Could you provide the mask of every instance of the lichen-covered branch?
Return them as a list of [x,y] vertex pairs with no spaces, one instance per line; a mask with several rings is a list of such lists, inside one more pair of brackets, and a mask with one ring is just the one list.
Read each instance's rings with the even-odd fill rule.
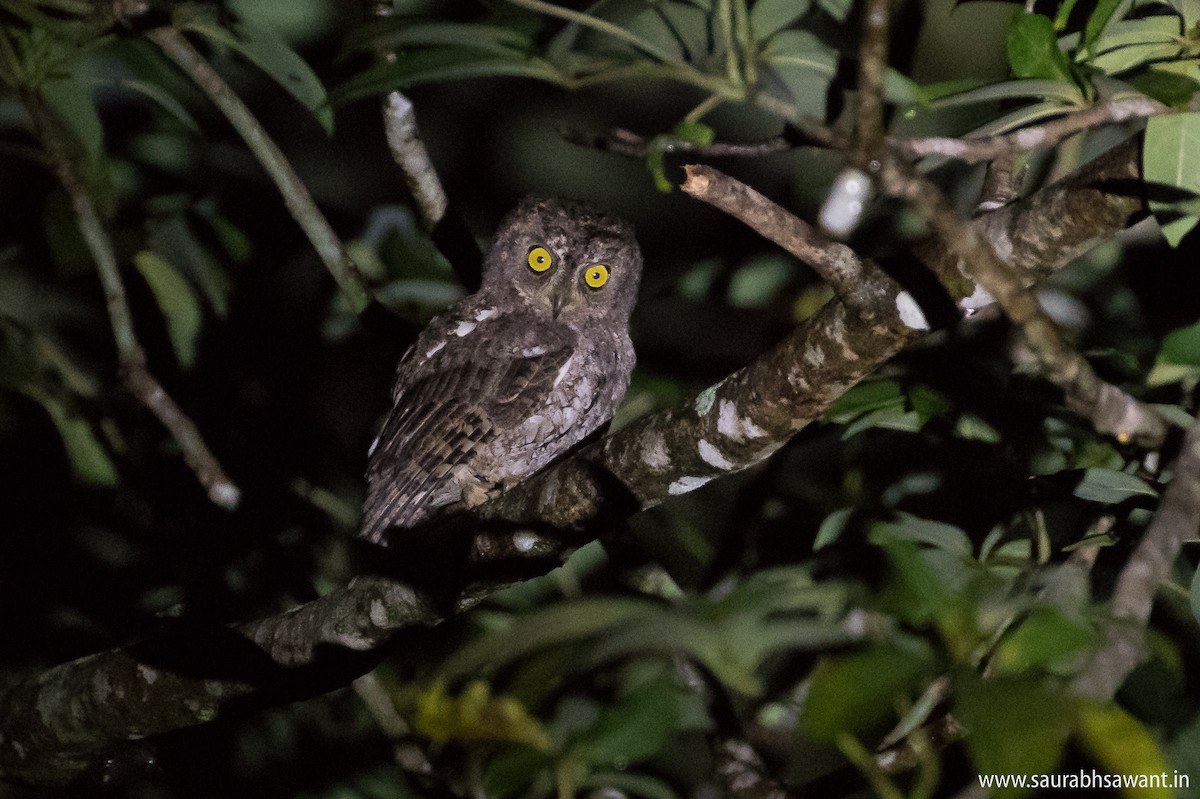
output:
[[1163,417],[1122,390],[1100,379],[1087,361],[1063,336],[1057,326],[1018,273],[1001,259],[994,243],[989,242],[981,229],[961,218],[950,202],[940,190],[892,151],[880,152],[878,179],[886,193],[907,199],[930,225],[947,248],[959,256],[963,272],[978,282],[1021,330],[1026,342],[1042,367],[1045,376],[1063,390],[1069,408],[1089,419],[1098,431],[1147,448],[1156,448],[1164,442],[1168,427]]
[[[58,666],[0,696],[0,775],[47,785],[62,785],[82,773],[103,751],[129,740],[206,722],[252,693],[261,701],[281,701],[312,695],[344,683],[373,666],[372,652],[400,628],[434,621],[452,611],[456,603],[433,602],[424,590],[388,572],[385,558],[371,575],[285,614],[201,635],[189,630]],[[594,536],[618,519],[761,461],[822,414],[831,401],[924,332],[923,317],[913,316],[897,286],[869,324],[836,298],[776,346],[680,408],[642,419],[478,509],[505,532],[484,531],[475,538],[509,538],[508,552],[538,554],[529,531],[561,535],[562,547],[529,564],[526,575],[551,569],[565,550]],[[1030,280],[1042,269],[1060,266],[1121,229],[1141,205],[1126,198],[1113,199],[1102,190],[1107,180],[1136,171],[1135,153],[1128,148],[1087,168],[1083,174],[978,221],[979,228],[1007,236],[1009,266]],[[1046,226],[1070,207],[1079,223]],[[936,270],[947,255],[933,248],[923,255]],[[477,598],[485,588],[461,597],[458,607]],[[488,552],[472,540],[465,552]]]
[[1149,619],[1154,597],[1160,585],[1167,580],[1184,542],[1195,538],[1200,528],[1200,417],[1196,418],[1185,436],[1181,450],[1175,463],[1173,477],[1163,495],[1156,513],[1138,545],[1121,570],[1111,601],[1110,615],[1102,645],[1093,655],[1087,667],[1078,674],[1072,686],[1076,694],[1102,700],[1111,699],[1131,672],[1145,659],[1144,631]]
[[276,185],[286,206],[312,244],[320,259],[334,278],[353,309],[360,313],[372,303],[372,294],[365,278],[324,216],[314,202],[310,193],[278,146],[238,96],[179,31],[173,28],[164,27],[151,30],[146,34],[209,98],[231,123]]
[[148,369],[145,353],[136,335],[114,248],[93,201],[79,177],[56,121],[41,95],[29,90],[23,94],[23,100],[50,165],[70,199],[78,227],[95,264],[103,289],[123,379],[134,396],[156,416],[178,444],[185,460],[214,503],[228,510],[235,509],[240,500],[241,491],[226,474],[215,456],[209,449],[195,424],[179,407]]

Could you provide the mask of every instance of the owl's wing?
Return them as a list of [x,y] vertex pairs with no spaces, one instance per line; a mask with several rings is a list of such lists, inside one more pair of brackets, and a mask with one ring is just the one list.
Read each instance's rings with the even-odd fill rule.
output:
[[493,345],[467,349],[468,339],[450,339],[445,348],[459,350],[444,353],[445,368],[419,370],[428,373],[408,383],[402,374],[394,404],[372,452],[368,472],[368,491],[362,533],[367,539],[380,542],[388,528],[414,525],[427,518],[436,508],[457,501],[470,481],[460,470],[471,470],[496,436],[531,417],[544,402],[574,350],[569,339],[533,346],[523,346],[529,331],[521,330],[524,335],[498,337],[510,341],[509,345],[498,344],[496,335],[488,336]]

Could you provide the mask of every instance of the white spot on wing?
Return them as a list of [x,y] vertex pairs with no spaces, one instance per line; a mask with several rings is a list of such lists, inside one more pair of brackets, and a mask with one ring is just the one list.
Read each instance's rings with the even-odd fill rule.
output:
[[459,337],[464,337],[473,331],[476,327],[476,323],[469,321],[460,321],[454,333]]
[[426,359],[431,358],[445,346],[445,341],[437,343],[429,349],[426,353]]
[[702,460],[710,465],[723,470],[729,470],[734,468],[735,464],[724,456],[716,446],[703,439],[699,439],[697,444],[699,453]]
[[572,364],[575,356],[573,354],[563,365],[556,376],[552,387],[557,387],[559,383],[563,380]]
[[495,308],[485,308],[487,309],[482,309],[476,313],[474,317],[476,321],[483,321],[495,315],[497,311]]
[[530,358],[542,355],[546,352],[546,348],[542,346],[538,345],[536,346],[522,349],[521,353],[522,357]]
[[668,485],[668,495],[679,495],[684,494],[699,488],[711,480],[712,476],[684,476]]
[[929,323],[919,305],[909,292],[901,291],[896,298],[896,306],[901,322],[911,329],[920,330],[926,330],[930,329]]

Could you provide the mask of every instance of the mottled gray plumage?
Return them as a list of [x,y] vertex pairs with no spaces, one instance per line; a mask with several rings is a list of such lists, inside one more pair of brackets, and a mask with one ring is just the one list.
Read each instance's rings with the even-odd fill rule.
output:
[[[371,452],[362,536],[383,544],[389,529],[419,526],[447,507],[471,505],[526,478],[560,456],[611,418],[628,385],[635,358],[627,330],[640,276],[641,255],[629,225],[583,205],[556,200],[526,199],[506,218],[484,260],[482,287],[431,321],[401,361],[393,393],[394,405]],[[607,282],[597,288],[588,284],[598,279],[597,264],[607,268]],[[544,265],[539,246],[550,256],[550,267],[535,272]]]

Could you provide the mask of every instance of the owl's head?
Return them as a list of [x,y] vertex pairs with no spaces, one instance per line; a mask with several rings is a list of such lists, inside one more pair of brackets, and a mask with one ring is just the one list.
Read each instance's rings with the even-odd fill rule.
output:
[[483,288],[493,290],[514,291],[527,303],[555,317],[563,315],[601,317],[618,322],[627,321],[635,301],[642,263],[641,253],[629,224],[585,204],[555,199],[525,198],[504,220],[483,263]]

